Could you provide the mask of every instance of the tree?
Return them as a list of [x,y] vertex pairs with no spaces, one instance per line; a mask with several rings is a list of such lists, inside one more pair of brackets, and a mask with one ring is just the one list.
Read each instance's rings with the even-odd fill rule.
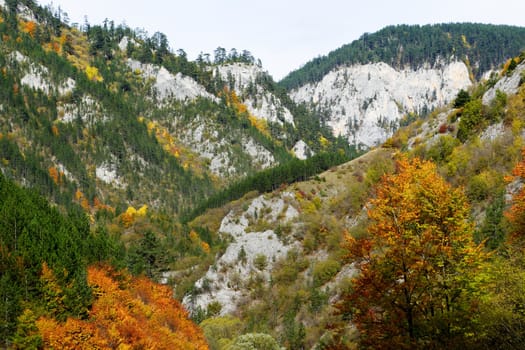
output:
[[166,286],[158,285],[145,278],[134,278],[125,272],[120,272],[108,267],[99,266],[88,268],[88,281],[95,298],[87,319],[67,318],[66,322],[60,323],[50,317],[41,317],[35,322],[41,335],[44,348],[67,349],[98,349],[102,348],[137,349],[158,349],[203,350],[208,349],[203,333],[188,318],[188,314],[177,301],[173,299],[173,291]]
[[347,234],[345,245],[351,259],[358,262],[361,272],[354,280],[353,290],[344,296],[338,307],[343,314],[351,317],[360,332],[362,343],[383,348],[416,348],[430,346],[453,348],[463,341],[462,337],[469,326],[469,315],[472,311],[473,301],[473,292],[469,290],[469,279],[483,258],[481,247],[473,244],[473,225],[469,221],[469,209],[465,196],[460,190],[452,188],[437,173],[434,163],[417,159],[409,160],[404,157],[397,161],[397,172],[392,175],[385,175],[377,188],[377,197],[371,201],[368,212],[370,223],[368,227],[368,237],[356,239]]
[[17,31],[18,29],[17,12],[18,14],[18,5],[19,1],[17,0],[8,0],[4,2],[7,8],[6,18],[5,16],[6,23],[9,29],[13,31]]
[[[525,239],[525,188],[523,187],[513,196],[512,205],[505,215],[511,224],[511,228],[512,232],[510,238],[513,243],[522,246]],[[523,159],[516,165],[512,172],[512,176],[506,178],[507,182],[516,181],[523,181],[525,178],[525,148],[521,150]]]
[[477,131],[481,130],[486,125],[486,121],[484,120],[482,100],[476,99],[466,103],[461,114],[461,118],[459,124],[458,130],[457,137],[460,141],[464,142],[472,135]]
[[465,104],[469,102],[471,98],[468,92],[462,89],[458,92],[458,93],[453,105],[455,109],[456,108],[460,108],[464,106]]
[[221,47],[217,47],[214,51],[214,63],[217,64],[221,64],[225,62],[227,57],[227,54],[225,49]]

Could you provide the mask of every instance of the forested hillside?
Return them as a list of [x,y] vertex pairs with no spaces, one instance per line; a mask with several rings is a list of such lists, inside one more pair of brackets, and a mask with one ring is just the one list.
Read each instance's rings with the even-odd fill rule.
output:
[[519,53],[525,46],[525,28],[500,25],[491,25],[471,23],[449,23],[451,24],[419,25],[403,25],[389,26],[374,33],[365,33],[358,39],[331,52],[325,56],[318,57],[307,63],[302,68],[290,73],[278,83],[290,91],[308,83],[319,81],[329,72],[337,67],[378,62],[383,62],[400,69],[408,67],[416,69],[426,64],[434,65],[440,62],[445,63],[453,57],[458,60],[468,61],[474,75],[478,78],[483,74],[498,67],[506,59]]
[[220,258],[196,282],[183,301],[201,323],[212,349],[227,349],[238,333],[268,333],[289,349],[429,348],[464,349],[519,348],[523,338],[523,282],[525,268],[522,249],[523,213],[523,131],[525,116],[525,63],[521,55],[507,60],[502,69],[493,79],[459,92],[450,104],[402,127],[383,145],[348,163],[335,167],[310,179],[263,194],[254,192],[219,208],[210,210],[190,223],[192,227],[203,227],[231,239]]
[[[69,25],[60,9],[41,7],[33,0],[6,0],[0,11],[0,342],[1,349],[155,348],[231,350],[258,349],[472,349],[518,349],[524,341],[525,267],[523,252],[525,88],[524,28],[475,24],[454,24],[388,27],[315,60],[277,85],[249,51],[220,48],[191,62],[183,50],[172,52],[164,33],[150,34],[112,23]],[[327,112],[330,106],[351,119],[338,118],[342,128],[358,125],[358,115],[372,105],[382,116],[361,128],[388,127],[390,131],[375,140],[387,141],[360,153],[344,138],[333,135]],[[316,80],[337,66],[382,61],[361,71],[340,70],[324,83],[340,88],[312,110],[286,91]],[[355,110],[341,108],[341,88],[363,86]],[[300,92],[304,103],[320,98],[313,87]],[[411,75],[402,89],[391,80]],[[389,89],[400,94],[381,97],[375,92]],[[475,80],[489,69],[495,69],[488,80]],[[441,69],[416,69],[429,64]],[[411,74],[391,67],[413,69]],[[399,121],[387,118],[401,114]]]
[[[71,26],[63,22],[64,13],[51,7],[42,8],[33,1],[6,1],[0,9],[0,87],[1,253],[0,309],[2,313],[1,347],[29,348],[33,347],[76,348],[84,341],[99,347],[135,346],[167,346],[171,348],[206,347],[198,330],[183,321],[187,316],[175,302],[168,300],[169,288],[159,289],[146,279],[136,280],[120,269],[158,281],[169,282],[165,273],[175,270],[187,270],[177,278],[177,297],[182,298],[202,269],[206,269],[224,246],[224,240],[212,231],[178,224],[179,214],[188,211],[218,191],[259,171],[277,165],[283,166],[281,180],[262,189],[267,190],[308,175],[295,158],[294,147],[300,140],[304,147],[298,150],[304,158],[319,153],[323,169],[354,155],[349,147],[316,122],[314,115],[298,108],[262,69],[248,51],[216,49],[214,61],[206,55],[191,63],[183,51],[170,52],[166,38],[161,32],[152,35],[107,21],[100,25]],[[128,323],[119,326],[109,335],[103,320],[110,322],[112,316],[105,307],[111,303]],[[259,187],[250,182],[236,197]],[[240,76],[228,67],[254,73],[248,77]],[[180,330],[189,336],[186,344],[180,334],[173,330]],[[286,110],[294,112],[292,119],[284,119]],[[229,69],[231,74],[221,75],[221,70]],[[162,307],[166,313],[155,313]],[[333,151],[338,157],[326,155]]]

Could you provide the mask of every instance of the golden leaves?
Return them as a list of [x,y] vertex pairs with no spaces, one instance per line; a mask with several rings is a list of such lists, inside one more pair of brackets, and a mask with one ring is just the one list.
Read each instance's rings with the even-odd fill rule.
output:
[[462,192],[453,188],[437,174],[435,165],[431,162],[401,157],[396,164],[396,174],[383,176],[376,190],[376,198],[372,199],[368,208],[369,223],[367,237],[358,239],[346,234],[344,246],[352,260],[360,263],[361,274],[354,280],[353,290],[344,297],[338,307],[342,312],[351,312],[355,323],[363,334],[364,343],[379,346],[387,337],[390,345],[408,346],[415,341],[415,329],[437,318],[442,317],[451,310],[457,310],[463,307],[460,300],[469,300],[465,287],[471,274],[484,258],[481,248],[472,242],[473,226],[468,220],[469,208]]

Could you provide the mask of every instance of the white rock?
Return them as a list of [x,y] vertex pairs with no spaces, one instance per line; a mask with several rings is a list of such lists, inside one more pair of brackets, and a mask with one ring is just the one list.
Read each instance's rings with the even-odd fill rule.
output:
[[312,150],[310,148],[303,140],[299,140],[293,147],[292,150],[297,158],[303,160],[307,159],[308,157],[313,155],[314,154]]
[[[8,56],[13,60],[25,66],[26,74],[21,79],[21,84],[30,88],[38,90],[41,90],[46,93],[52,92],[54,88],[54,84],[52,84],[48,78],[49,76],[49,70],[43,66],[33,62],[26,56],[17,51],[14,51]],[[76,85],[76,82],[71,77],[62,82],[56,88],[59,94],[62,95],[72,92]]]
[[90,96],[84,95],[80,101],[76,103],[62,105],[57,107],[58,110],[63,112],[63,116],[60,120],[65,123],[70,123],[74,121],[78,118],[85,123],[92,123],[95,119],[99,119],[106,120],[102,113],[102,109],[99,103]]
[[29,58],[18,51],[15,51],[11,53],[7,56],[12,60],[14,60],[20,63],[24,63],[29,62]]
[[252,158],[254,163],[257,163],[261,169],[265,169],[270,167],[276,163],[275,159],[271,152],[267,150],[259,144],[255,143],[252,138],[248,138],[247,140],[243,140],[242,145],[243,150]]
[[351,144],[357,145],[362,144],[369,147],[379,144],[385,141],[397,127],[399,119],[404,115],[410,112],[418,113],[450,102],[457,94],[460,89],[466,89],[471,83],[467,67],[461,62],[454,62],[435,68],[423,67],[416,70],[407,69],[397,70],[384,63],[356,65],[336,69],[330,72],[319,82],[308,84],[290,92],[292,99],[299,103],[305,102],[313,104],[316,110],[324,112],[328,115],[327,125],[331,127],[335,136],[341,135],[346,136]]
[[116,168],[110,164],[104,163],[96,167],[96,171],[95,171],[97,179],[98,179],[107,184],[114,185],[118,187],[122,187],[123,186],[123,182],[122,181],[117,174]]
[[499,80],[496,84],[483,95],[482,102],[485,105],[490,105],[495,98],[498,90],[508,95],[517,93],[520,82],[522,78],[522,74],[525,70],[525,61],[517,66],[510,76],[505,76]]
[[124,36],[119,43],[118,46],[121,51],[126,51],[127,49],[127,47],[130,42],[134,45],[140,45],[133,39],[128,38],[130,37]]
[[127,63],[132,70],[139,71],[146,78],[152,78],[156,80],[153,87],[159,99],[163,101],[169,98],[173,98],[179,100],[192,100],[198,97],[203,97],[215,100],[217,98],[207,92],[204,87],[191,78],[178,73],[175,75],[171,74],[168,70],[163,67],[150,64],[144,64],[132,59],[128,59]]
[[503,135],[505,131],[505,126],[504,128],[503,122],[498,122],[500,123],[490,125],[480,136],[480,140],[487,140],[492,141],[499,137]]
[[[205,310],[210,303],[216,301],[221,304],[221,315],[233,313],[243,294],[242,284],[255,274],[268,281],[275,261],[285,257],[288,251],[293,248],[295,244],[284,244],[271,229],[260,232],[245,232],[249,225],[249,218],[264,217],[264,220],[277,226],[277,220],[281,223],[286,223],[298,216],[298,211],[290,205],[286,206],[285,199],[294,196],[290,193],[282,193],[279,197],[267,199],[263,195],[254,199],[246,210],[239,212],[230,212],[222,220],[219,232],[233,237],[234,241],[228,247],[225,252],[207,272],[204,276],[196,282],[195,287],[204,291],[200,295],[186,296],[183,300],[183,304],[192,311],[198,308]],[[266,256],[267,267],[261,272],[255,267],[254,260],[259,255]],[[240,261],[240,251],[245,251],[246,262]]]
[[23,19],[26,21],[38,22],[32,10],[26,6],[22,4],[19,4],[18,7],[18,15]]
[[58,89],[60,95],[65,95],[69,93],[72,93],[74,89],[76,86],[76,82],[74,79],[70,78],[69,78],[59,86]]
[[[178,118],[173,119],[172,129],[180,129],[184,128],[188,132],[181,132],[179,136],[181,141],[195,152],[202,158],[209,159],[210,163],[209,168],[212,173],[218,176],[227,177],[245,175],[235,168],[234,160],[229,143],[231,139],[225,138],[220,136],[213,123],[211,123],[205,118],[197,116],[188,124],[184,123],[180,128]],[[265,169],[276,164],[273,154],[257,143],[250,136],[240,137],[239,143],[243,152],[248,155],[251,159],[252,166],[259,169]]]
[[49,82],[45,79],[44,79],[40,73],[34,70],[31,71],[31,72],[24,75],[21,80],[21,84],[31,88],[44,91],[45,93],[49,93],[51,88]]
[[243,96],[251,84],[256,90],[255,96],[248,95],[243,102],[246,106],[248,110],[253,116],[283,125],[285,122],[294,126],[294,119],[291,113],[276,96],[268,92],[261,86],[256,83],[258,77],[265,73],[261,68],[255,65],[242,63],[233,63],[231,64],[221,65],[217,67],[218,73],[223,80],[228,82],[230,78],[234,78],[234,89],[237,95]]

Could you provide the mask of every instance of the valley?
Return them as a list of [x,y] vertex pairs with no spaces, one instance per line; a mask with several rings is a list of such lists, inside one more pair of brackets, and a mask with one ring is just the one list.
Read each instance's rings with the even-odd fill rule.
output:
[[164,33],[150,35],[107,20],[102,24],[71,25],[62,21],[60,11],[31,0],[0,1],[0,340],[0,349],[80,348],[281,349],[439,348],[514,349],[523,339],[523,179],[525,112],[525,28],[468,23],[387,27],[317,58],[277,82],[248,51],[218,49],[193,61],[181,50],[173,52]]

